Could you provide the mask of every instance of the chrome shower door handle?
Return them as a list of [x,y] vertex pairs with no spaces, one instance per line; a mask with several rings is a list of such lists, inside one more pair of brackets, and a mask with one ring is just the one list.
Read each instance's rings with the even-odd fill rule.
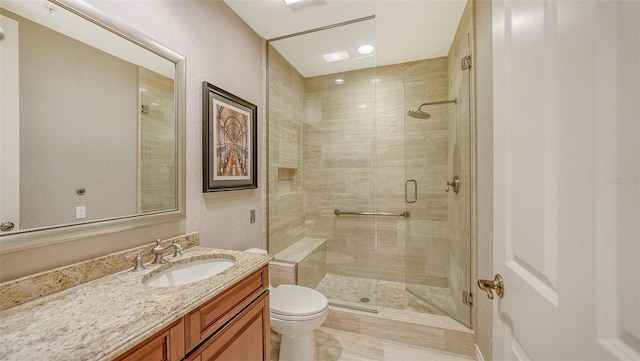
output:
[[[405,202],[408,203],[416,203],[417,201],[417,181],[412,179],[411,180],[407,180],[405,183]],[[413,183],[413,195],[412,200],[409,200],[409,183]]]

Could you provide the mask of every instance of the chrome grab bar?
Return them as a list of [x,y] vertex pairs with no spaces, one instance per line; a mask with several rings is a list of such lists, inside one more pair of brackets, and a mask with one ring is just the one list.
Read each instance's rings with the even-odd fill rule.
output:
[[409,218],[410,217],[410,213],[409,211],[405,211],[401,213],[397,213],[375,212],[360,212],[342,211],[339,209],[334,209],[334,213],[336,216],[343,215],[364,215],[385,216],[400,216],[405,218]]

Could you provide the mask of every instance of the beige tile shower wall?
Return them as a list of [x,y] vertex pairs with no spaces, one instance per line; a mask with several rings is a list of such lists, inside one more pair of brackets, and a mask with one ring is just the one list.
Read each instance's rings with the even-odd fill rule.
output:
[[[374,217],[333,215],[333,208],[349,211],[401,212],[405,209],[404,196],[405,166],[405,112],[424,102],[447,98],[447,58],[436,59],[306,79],[305,170],[305,207],[307,236],[327,238],[327,273],[404,282],[405,278],[405,228],[409,221],[398,217],[379,217],[376,225]],[[415,248],[410,254],[421,253],[420,257],[409,259],[406,269],[415,274],[422,284],[446,285],[449,245],[445,225],[448,219],[447,200],[442,184],[446,184],[447,168],[447,128],[448,110],[444,107],[435,109],[429,122],[421,121],[409,130],[407,148],[418,156],[412,161],[420,183],[419,197],[424,200],[424,207],[411,218],[416,237]],[[345,84],[337,85],[333,82],[337,78],[345,78]]]
[[[27,20],[20,19],[20,44],[20,224],[23,229],[76,222],[75,207],[86,206],[86,219],[99,219],[136,213],[136,144],[137,94],[138,68],[134,65]],[[82,197],[76,193],[77,188],[85,188],[86,192]],[[71,91],[79,85],[83,85],[82,91]],[[105,104],[119,104],[115,108]]]
[[303,175],[303,143],[302,134],[304,115],[304,79],[273,47],[269,46],[269,169],[269,250],[271,254],[276,254],[288,247],[296,241],[304,237]]
[[[407,239],[406,282],[413,284],[446,287],[448,283],[449,255],[450,243],[449,226],[448,195],[445,191],[448,174],[449,117],[455,108],[451,104],[424,106],[423,110],[431,114],[431,119],[416,119],[407,117],[405,123],[407,162],[407,178],[417,180],[418,200],[412,208],[412,216],[407,223]],[[407,68],[405,74],[405,110],[416,109],[422,103],[449,100],[447,59],[443,57],[419,62]]]
[[[376,195],[377,211],[382,212],[400,213],[404,211],[404,176],[405,172],[404,151],[404,113],[405,103],[404,92],[406,63],[378,68],[376,72],[376,116],[377,120],[376,145]],[[398,217],[380,217],[377,221],[377,278],[381,280],[404,282],[405,278],[405,219]]]
[[[332,211],[336,208],[347,211],[371,211],[375,209],[375,139],[376,135],[374,70],[368,69],[352,72],[305,79],[305,100],[304,153],[306,236],[327,239],[327,273],[369,278],[375,277],[376,254],[375,249],[375,225],[373,217],[353,216],[335,216]],[[343,78],[346,82],[340,86],[334,83],[335,78]]]
[[139,90],[139,110],[143,104],[149,107],[149,113],[139,112],[138,137],[138,161],[139,165],[138,186],[138,210],[143,213],[177,208],[175,162],[176,137],[174,117],[175,112],[173,95],[174,81],[162,75],[140,66],[139,71],[139,87],[145,90]]
[[469,324],[471,315],[470,307],[462,303],[461,290],[470,291],[471,247],[470,243],[471,231],[471,138],[470,105],[470,70],[461,71],[461,58],[469,54],[471,49],[473,4],[469,0],[464,12],[448,56],[449,90],[450,96],[459,99],[457,116],[452,114],[449,121],[449,138],[452,140],[449,145],[449,161],[450,177],[457,175],[461,178],[460,193],[449,193],[449,210],[451,243],[449,255],[449,268],[448,273],[449,287],[458,311],[457,319]]

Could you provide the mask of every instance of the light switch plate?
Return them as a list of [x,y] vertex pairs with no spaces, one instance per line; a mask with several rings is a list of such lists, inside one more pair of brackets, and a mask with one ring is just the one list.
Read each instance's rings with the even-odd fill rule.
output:
[[86,218],[86,207],[84,206],[78,206],[80,207],[76,207],[76,219],[82,219]]

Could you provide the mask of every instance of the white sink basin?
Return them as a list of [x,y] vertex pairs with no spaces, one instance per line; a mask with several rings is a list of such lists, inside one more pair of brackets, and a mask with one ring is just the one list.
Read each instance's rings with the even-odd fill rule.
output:
[[151,277],[143,279],[143,283],[150,287],[167,287],[180,285],[199,281],[216,275],[231,267],[235,262],[235,260],[226,258],[210,258],[191,261],[187,263],[178,264],[151,276]]

